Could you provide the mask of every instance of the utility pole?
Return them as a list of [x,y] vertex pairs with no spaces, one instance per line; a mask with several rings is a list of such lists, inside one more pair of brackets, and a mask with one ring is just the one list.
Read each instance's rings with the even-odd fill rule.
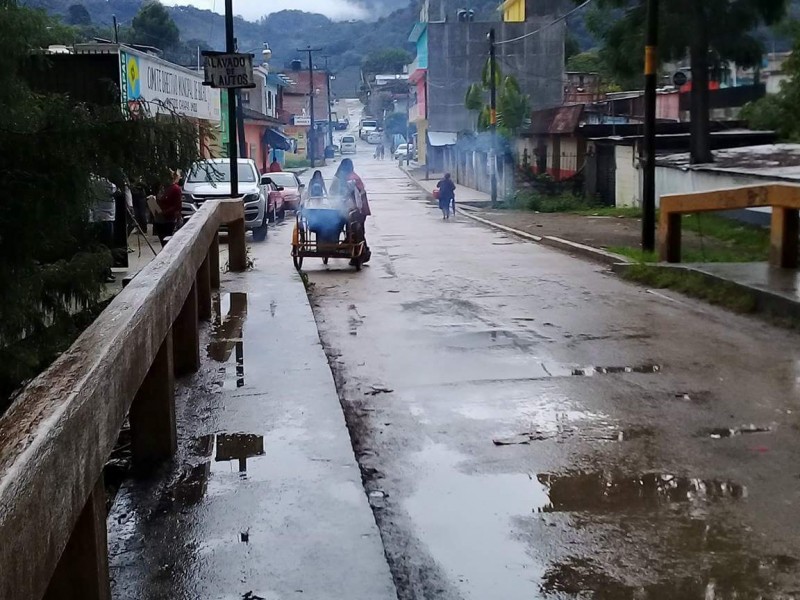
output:
[[411,149],[411,135],[410,112],[410,99],[411,97],[409,88],[409,92],[407,96],[406,109],[406,118],[407,122],[406,129],[406,167],[410,166]]
[[657,81],[658,59],[658,0],[647,0],[647,12],[644,71],[645,79],[645,111],[644,136],[642,157],[643,165],[643,190],[642,205],[643,209],[642,228],[642,249],[647,253],[655,250],[656,203],[655,194],[656,127]]
[[[227,89],[228,99],[228,128],[229,146],[228,151],[230,160],[231,182],[231,197],[238,197],[239,193],[238,188],[238,159],[237,136],[237,115],[236,90],[232,88]],[[232,0],[225,0],[225,20],[226,42],[226,53],[235,53],[235,42],[234,33]]]
[[313,75],[313,58],[312,56],[314,52],[321,52],[322,48],[313,48],[309,46],[305,49],[298,49],[297,52],[308,52],[309,87],[310,111],[311,125],[309,129],[309,134],[308,138],[309,146],[309,159],[311,167],[315,168],[315,145],[316,139],[314,99],[315,93]]
[[424,115],[426,127],[425,128],[425,138],[421,143],[418,135],[418,146],[417,150],[419,153],[419,146],[424,143],[425,145],[425,179],[426,181],[430,179],[429,160],[429,155],[427,143],[427,131],[429,114],[428,110],[429,96],[429,89],[427,76],[426,72],[425,77],[424,97],[425,103],[425,115]]
[[328,66],[328,61],[329,57],[325,55],[325,67],[326,75],[327,93],[328,115],[328,126],[329,142],[329,146],[333,147],[333,126],[332,122],[331,99],[331,85],[330,87],[331,75]]
[[[237,120],[237,130],[238,142],[239,156],[246,159],[248,156],[247,146],[244,123],[244,119],[242,103],[241,90],[236,88]],[[238,52],[238,39],[234,38],[235,51]]]
[[497,117],[496,98],[497,94],[496,83],[496,60],[495,29],[491,27],[488,36],[490,47],[490,124],[491,144],[489,160],[489,164],[491,183],[491,204],[494,208],[497,203],[497,185],[496,162],[497,138]]

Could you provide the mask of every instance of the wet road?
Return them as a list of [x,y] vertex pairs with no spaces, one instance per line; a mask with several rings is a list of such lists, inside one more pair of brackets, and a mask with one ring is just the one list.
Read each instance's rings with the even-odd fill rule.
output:
[[400,598],[475,599],[596,598],[613,600],[666,599],[800,598],[800,550],[797,545],[800,513],[800,355],[797,335],[676,296],[656,293],[620,281],[601,267],[494,232],[464,219],[447,223],[391,161],[375,163],[364,148],[356,164],[368,187],[374,216],[367,224],[374,259],[360,274],[343,265],[306,261],[317,323],[336,378],[349,429]]

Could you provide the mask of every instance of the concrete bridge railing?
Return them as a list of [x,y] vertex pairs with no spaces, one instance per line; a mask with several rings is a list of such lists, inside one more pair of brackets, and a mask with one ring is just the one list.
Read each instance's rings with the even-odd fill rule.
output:
[[110,598],[103,471],[127,415],[130,420],[134,468],[143,473],[173,455],[176,449],[174,377],[188,374],[200,368],[198,321],[212,318],[212,288],[219,287],[220,275],[218,230],[227,224],[230,269],[237,272],[246,269],[246,255],[243,204],[235,200],[207,201],[196,215],[178,232],[155,260],[142,270],[83,334],[48,370],[32,381],[0,420],[0,599],[106,600]]

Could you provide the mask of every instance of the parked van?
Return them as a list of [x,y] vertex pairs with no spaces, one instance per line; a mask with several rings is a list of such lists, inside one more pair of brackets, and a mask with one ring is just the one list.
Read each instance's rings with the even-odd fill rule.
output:
[[341,138],[341,154],[355,154],[357,151],[357,143],[355,137],[350,135],[346,135]]

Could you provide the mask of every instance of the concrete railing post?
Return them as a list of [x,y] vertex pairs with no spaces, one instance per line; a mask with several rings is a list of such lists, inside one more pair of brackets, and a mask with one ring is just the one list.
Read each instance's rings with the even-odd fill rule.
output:
[[212,315],[212,299],[210,267],[210,259],[207,255],[197,272],[196,280],[197,284],[198,310],[198,316],[200,320],[207,321],[211,319]]
[[667,212],[662,205],[662,210],[659,225],[659,234],[658,247],[660,260],[671,263],[679,263],[681,259],[682,214],[679,212]]
[[212,289],[220,289],[220,263],[219,240],[219,234],[215,233],[210,246],[208,257],[209,261],[210,279]]
[[132,403],[129,417],[131,429],[133,461],[137,472],[146,473],[154,466],[170,458],[177,451],[177,440],[174,395],[174,375],[173,332],[169,331]]
[[247,264],[247,260],[245,236],[245,226],[244,219],[238,219],[228,224],[228,234],[229,260],[230,270],[234,272],[241,272],[246,270]]
[[178,377],[195,372],[200,368],[199,342],[197,284],[194,283],[177,318],[172,326],[173,338],[174,372]]
[[44,600],[110,600],[111,596],[108,565],[106,496],[102,474],[87,501],[82,511],[48,585]]
[[774,206],[772,209],[770,251],[769,262],[774,266],[785,268],[798,268],[798,235],[800,231],[800,222],[797,209],[793,209]]

